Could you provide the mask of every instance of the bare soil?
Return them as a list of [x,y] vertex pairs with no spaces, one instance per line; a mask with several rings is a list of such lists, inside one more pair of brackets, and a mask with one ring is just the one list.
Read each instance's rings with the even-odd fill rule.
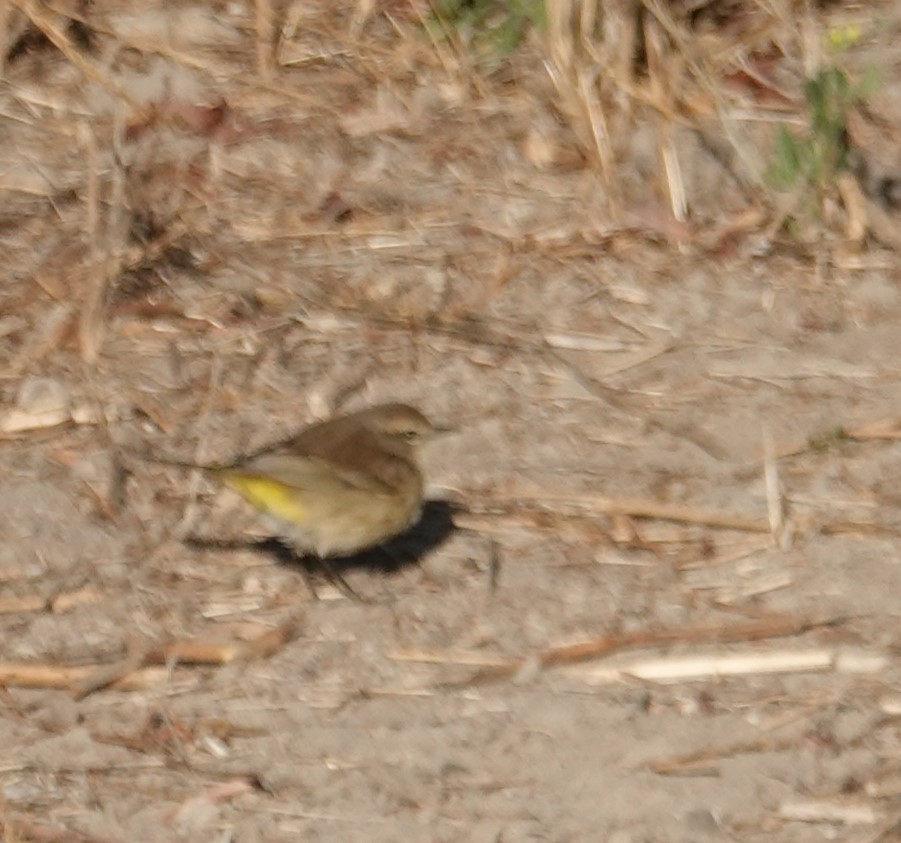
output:
[[[490,69],[468,65],[465,53],[424,36],[416,4],[295,4],[284,10],[270,76],[252,4],[93,4],[84,33],[67,19],[17,2],[5,21],[7,48],[0,123],[0,431],[0,839],[12,841],[518,841],[899,840],[899,609],[901,293],[897,255],[876,241],[852,244],[826,220],[807,245],[775,232],[746,185],[705,140],[716,126],[667,124],[691,196],[691,219],[672,223],[654,118],[636,113],[612,184],[562,113],[537,38]],[[456,430],[424,452],[432,504],[422,525],[384,552],[342,562],[342,574],[366,602],[351,601],[314,570],[315,599],[298,565],[248,545],[269,535],[243,502],[194,473],[143,459],[147,454],[217,463],[285,437],[315,418],[385,400],[408,401]],[[68,687],[22,687],[15,670],[31,664],[49,681],[71,667],[98,668],[165,642],[194,640],[224,649],[293,619],[300,625],[289,641],[223,665],[158,663],[76,700]],[[870,106],[883,131],[880,149],[896,147],[901,111],[896,53]],[[541,669],[540,652],[613,634],[623,644],[609,657]],[[901,29],[897,3],[870,9],[861,46],[883,57]],[[773,125],[746,120],[740,141],[764,162]],[[523,658],[511,675],[484,683],[466,681],[482,667]],[[772,634],[715,642],[750,623],[772,624]],[[77,49],[68,57],[36,35],[42,25]],[[671,632],[667,646],[636,646],[638,636]],[[795,635],[778,634],[780,621],[813,626]]]

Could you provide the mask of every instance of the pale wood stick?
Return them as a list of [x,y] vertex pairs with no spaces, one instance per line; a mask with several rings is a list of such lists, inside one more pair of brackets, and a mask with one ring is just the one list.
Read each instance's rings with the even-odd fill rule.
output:
[[439,683],[439,687],[446,689],[471,687],[512,678],[533,666],[539,670],[560,665],[584,662],[626,649],[681,643],[720,643],[757,640],[797,635],[815,628],[838,625],[846,618],[812,619],[776,616],[731,626],[710,624],[678,629],[646,630],[607,635],[574,644],[545,649],[531,656],[516,658],[501,664],[486,666],[463,680]]
[[251,641],[215,643],[200,640],[176,641],[150,649],[133,645],[133,651],[124,659],[111,665],[68,666],[29,662],[0,662],[0,686],[69,689],[78,699],[104,687],[111,687],[127,690],[145,688],[164,680],[169,672],[167,668],[149,665],[170,665],[177,662],[202,665],[223,665],[239,659],[265,658],[278,651],[296,636],[300,626],[300,618],[295,617]]

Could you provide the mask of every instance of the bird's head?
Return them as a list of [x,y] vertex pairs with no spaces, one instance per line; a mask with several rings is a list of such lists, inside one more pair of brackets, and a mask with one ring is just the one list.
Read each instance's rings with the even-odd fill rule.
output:
[[373,430],[396,441],[416,445],[448,430],[434,425],[419,411],[408,405],[396,403],[373,407],[366,411],[365,423]]

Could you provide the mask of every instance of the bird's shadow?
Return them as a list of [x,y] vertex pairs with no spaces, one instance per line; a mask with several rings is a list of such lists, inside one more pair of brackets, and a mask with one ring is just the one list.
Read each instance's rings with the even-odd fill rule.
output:
[[183,540],[186,545],[207,550],[252,550],[272,557],[281,564],[302,569],[305,576],[314,573],[333,574],[362,569],[388,574],[419,564],[424,555],[445,542],[456,529],[452,516],[454,507],[446,501],[432,500],[425,503],[420,519],[405,532],[383,544],[347,557],[331,558],[325,562],[313,555],[300,555],[289,544],[278,538],[267,538],[259,540],[224,540],[193,536]]

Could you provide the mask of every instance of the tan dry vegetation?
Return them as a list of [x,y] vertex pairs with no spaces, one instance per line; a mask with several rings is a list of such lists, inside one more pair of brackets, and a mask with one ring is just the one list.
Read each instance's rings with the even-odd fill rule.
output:
[[[0,7],[0,256],[0,685],[0,839],[9,840],[147,841],[427,840],[791,841],[807,835],[876,842],[898,833],[898,618],[899,296],[892,181],[900,120],[897,4],[741,2],[553,2],[546,27],[508,57],[476,58],[459,37],[429,37],[424,0],[186,4],[15,0]],[[315,417],[381,400],[407,400],[460,431],[426,453],[434,498],[453,501],[459,530],[448,536],[448,505],[433,504],[422,527],[388,554],[350,561],[343,573],[371,601],[355,604],[317,576],[315,602],[298,569],[241,545],[267,530],[238,500],[186,472],[141,459],[143,453],[217,462],[281,439]],[[804,126],[801,80],[825,60],[823,33],[851,24],[862,36],[842,58],[852,73],[877,65],[881,84],[849,125],[859,164],[822,197],[821,215],[784,233],[796,197],[773,198],[763,183],[776,123]],[[197,547],[196,536],[232,547]]]

